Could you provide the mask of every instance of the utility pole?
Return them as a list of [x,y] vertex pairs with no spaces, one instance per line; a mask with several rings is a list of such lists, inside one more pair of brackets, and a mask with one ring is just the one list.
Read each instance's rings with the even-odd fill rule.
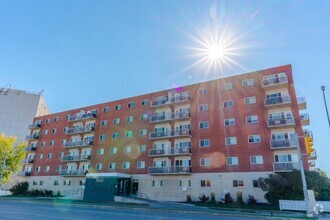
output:
[[321,89],[323,93],[323,96],[325,107],[328,120],[329,128],[330,126],[330,121],[329,114],[326,101],[325,94],[325,86],[321,86]]

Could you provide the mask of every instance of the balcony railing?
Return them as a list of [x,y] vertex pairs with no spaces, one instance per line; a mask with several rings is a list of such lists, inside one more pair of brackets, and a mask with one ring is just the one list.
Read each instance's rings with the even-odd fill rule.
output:
[[157,115],[151,116],[150,121],[150,123],[160,122],[172,120],[185,119],[189,119],[190,117],[190,113],[188,112],[183,112],[179,113],[173,112],[174,113],[170,113],[162,115]]
[[36,146],[29,146],[25,148],[25,151],[29,152],[36,151]]
[[87,113],[83,114],[79,114],[73,115],[68,117],[68,121],[70,122],[79,121],[91,119],[95,119],[96,118],[96,114],[94,113]]
[[25,164],[30,164],[34,162],[34,159],[27,158],[21,161],[23,162],[20,163]]
[[298,139],[289,139],[285,140],[272,140],[270,141],[270,145],[271,149],[279,149],[292,148],[296,148],[298,145]]
[[276,74],[277,75],[271,75],[263,77],[262,84],[263,88],[264,87],[274,86],[282,84],[286,84],[288,83],[288,79],[286,75],[282,75],[280,76]]
[[189,147],[190,148],[186,147],[188,148],[177,148],[159,149],[160,150],[154,149],[150,149],[149,152],[149,157],[156,156],[174,155],[187,155],[191,154],[191,148]]
[[308,159],[311,160],[316,160],[317,159],[317,155],[316,151],[311,152],[313,153],[308,154]]
[[303,129],[304,136],[305,135],[309,136],[307,137],[313,138],[313,134],[312,131],[311,131],[308,129]]
[[149,167],[148,172],[149,174],[158,175],[176,174],[181,174],[179,175],[186,174],[191,174],[191,167],[189,166],[173,166],[169,167]]
[[27,176],[31,176],[31,172],[29,171],[20,171],[22,172],[18,172],[17,175],[18,176],[24,176],[22,177]]
[[168,97],[163,99],[157,100],[152,101],[151,103],[151,107],[155,107],[169,105],[177,103],[186,102],[190,102],[190,96],[184,95],[175,97],[168,98]]
[[308,161],[309,167],[313,167],[312,168],[316,166],[315,161],[313,159],[312,161]]
[[303,110],[306,109],[307,106],[305,97],[298,97],[297,100],[299,110]]
[[76,155],[72,156],[68,155],[67,156],[63,156],[61,159],[62,162],[66,162],[81,161],[87,161],[91,159],[91,155]]
[[63,146],[63,148],[71,148],[86,147],[92,147],[93,143],[92,141],[77,141],[75,142],[66,142]]
[[31,135],[27,135],[26,138],[27,141],[38,140],[39,136],[39,134],[33,134]]
[[311,124],[310,123],[309,114],[307,113],[302,114],[300,116],[301,122],[303,126]]
[[171,131],[165,132],[167,131],[159,132],[151,132],[149,136],[149,139],[160,139],[165,138],[182,137],[187,137],[187,136],[191,137],[191,130],[187,130],[189,129],[185,130],[179,130]]
[[268,127],[275,127],[282,126],[295,125],[295,121],[294,118],[272,118],[268,119]]
[[87,172],[86,170],[61,170],[60,172],[59,170],[59,175],[62,176],[85,176]]
[[66,134],[77,134],[81,133],[94,132],[94,127],[90,126],[86,126],[84,127],[80,127],[70,128],[66,130]]
[[35,123],[31,124],[27,127],[30,129],[40,128],[41,126],[41,124],[39,123]]
[[264,103],[265,101],[265,106],[267,107],[276,105],[287,104],[291,104],[291,99],[289,95],[285,95],[287,96],[283,96],[274,98],[265,98]]
[[274,172],[283,172],[292,171],[294,169],[299,169],[299,164],[297,163],[290,162],[286,162],[284,163],[273,163],[273,166]]

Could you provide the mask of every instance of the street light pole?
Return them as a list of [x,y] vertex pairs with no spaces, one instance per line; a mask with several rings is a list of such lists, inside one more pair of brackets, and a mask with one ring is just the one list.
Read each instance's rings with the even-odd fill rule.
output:
[[329,114],[326,101],[325,94],[325,86],[321,86],[321,89],[323,93],[323,96],[325,107],[328,120],[329,128],[330,126],[330,121]]

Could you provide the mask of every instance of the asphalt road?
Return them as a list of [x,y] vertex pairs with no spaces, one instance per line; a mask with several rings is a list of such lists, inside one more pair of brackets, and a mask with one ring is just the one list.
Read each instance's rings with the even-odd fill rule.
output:
[[[189,211],[181,211],[183,212],[157,210],[138,208],[106,207],[97,207],[82,205],[59,204],[55,203],[18,200],[0,200],[0,219],[30,220],[60,219],[67,220],[95,220],[108,219],[115,220],[119,219],[132,220],[137,220],[141,219],[146,220],[153,220],[157,219],[166,220],[201,220],[205,219],[210,220],[216,219],[229,220],[238,220],[247,219],[247,216],[230,216],[218,214],[193,213]],[[254,219],[257,217],[253,217],[249,219]]]

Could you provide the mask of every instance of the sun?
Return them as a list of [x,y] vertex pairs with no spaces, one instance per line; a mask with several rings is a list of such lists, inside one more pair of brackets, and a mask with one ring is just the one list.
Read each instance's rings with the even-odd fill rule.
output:
[[220,59],[222,60],[225,54],[224,51],[225,49],[222,44],[212,44],[207,47],[209,48],[206,48],[207,52],[207,56],[208,56],[210,60],[214,61]]

